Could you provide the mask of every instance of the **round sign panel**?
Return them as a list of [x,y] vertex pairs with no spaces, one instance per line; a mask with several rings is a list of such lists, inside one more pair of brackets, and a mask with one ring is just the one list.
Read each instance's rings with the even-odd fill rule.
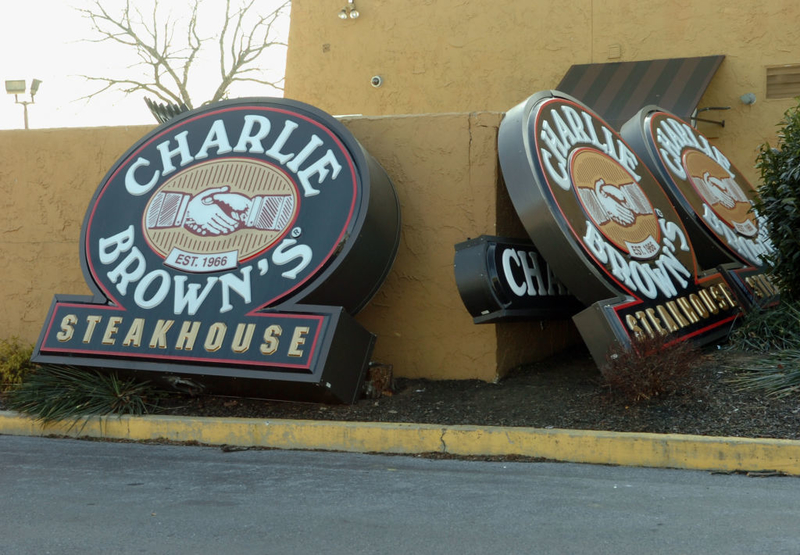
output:
[[282,99],[240,99],[213,104],[171,120],[145,137],[118,161],[98,188],[86,216],[82,240],[84,267],[101,295],[119,307],[189,315],[209,311],[242,313],[300,302],[342,306],[350,313],[358,312],[375,293],[394,260],[399,240],[399,204],[388,177],[338,121],[309,105]]
[[773,250],[766,232],[752,206],[757,193],[754,188],[728,158],[701,133],[677,117],[654,106],[650,106],[643,109],[623,126],[621,133],[635,151],[661,180],[680,213],[704,266],[710,267],[729,262],[737,262],[749,266],[760,267],[764,265],[764,256]]
[[562,93],[547,91],[533,96],[507,113],[500,127],[499,150],[503,174],[513,203],[529,235],[562,282],[585,304],[622,296],[653,300],[673,298],[695,282],[696,264],[693,250],[682,223],[669,199],[651,173],[621,137],[586,106]]

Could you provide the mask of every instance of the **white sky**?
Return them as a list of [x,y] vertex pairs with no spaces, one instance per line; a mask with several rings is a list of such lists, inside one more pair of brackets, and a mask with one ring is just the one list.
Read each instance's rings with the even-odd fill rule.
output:
[[[88,7],[92,0],[0,0],[0,80],[25,79],[29,85],[33,77],[43,81],[33,104],[28,106],[30,128],[77,127],[152,124],[157,123],[144,103],[142,91],[127,97],[119,92],[106,92],[89,101],[77,99],[97,90],[98,83],[89,83],[78,75],[104,76],[125,74],[126,68],[136,61],[132,50],[106,43],[89,43],[80,39],[94,38],[89,22],[76,11],[75,7]],[[215,88],[219,79],[218,54],[212,47],[189,86],[196,105]],[[0,91],[0,129],[20,129],[24,127],[23,106],[14,103],[14,96],[6,93],[4,86]],[[211,24],[199,30],[203,36],[211,36],[219,29],[220,9],[225,7],[222,0],[202,0],[200,17]],[[231,97],[248,96],[275,96],[281,94],[254,83],[241,83],[232,88]],[[274,68],[277,75],[282,75],[285,67],[285,48],[276,48],[272,56],[265,54],[258,65]],[[160,0],[162,6],[178,11],[186,4],[186,0]],[[101,0],[112,14],[119,10],[125,0]],[[131,5],[139,7],[146,13],[151,0],[131,0]],[[278,6],[277,0],[260,0],[255,6]],[[288,17],[280,27],[284,43],[288,34]],[[20,96],[20,100],[31,100],[27,94]]]

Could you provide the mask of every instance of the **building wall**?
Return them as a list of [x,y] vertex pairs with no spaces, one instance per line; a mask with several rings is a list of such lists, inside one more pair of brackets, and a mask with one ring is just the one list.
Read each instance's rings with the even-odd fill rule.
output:
[[[383,287],[357,319],[378,337],[374,360],[394,365],[397,376],[492,380],[515,365],[546,357],[578,339],[570,322],[504,324],[476,326],[462,304],[455,285],[453,269],[454,244],[486,232],[525,235],[499,182],[496,143],[501,113],[481,113],[347,118],[344,123],[386,170],[396,187],[402,208],[402,235],[396,262]],[[124,128],[67,129],[0,132],[0,193],[5,203],[0,228],[0,259],[4,264],[0,306],[0,338],[17,336],[27,342],[36,341],[54,294],[88,295],[79,260],[79,237],[85,211],[101,179],[121,155],[152,128]]]
[[149,131],[150,127],[67,129],[0,131],[0,193],[4,206],[0,220],[0,259],[3,265],[2,293],[0,297],[0,338],[16,336],[31,343],[37,338],[54,293],[89,295],[79,264],[79,235],[86,209],[102,177],[122,154],[139,138]]
[[[371,115],[485,111],[506,111],[535,92],[556,87],[571,65],[722,54],[726,57],[699,106],[732,106],[730,111],[705,113],[705,118],[725,120],[725,127],[700,123],[700,131],[712,138],[752,182],[757,180],[753,164],[759,144],[775,138],[775,125],[794,100],[766,100],[766,66],[800,63],[800,4],[791,0],[756,3],[746,0],[603,0],[488,2],[473,0],[355,0],[361,15],[358,19],[341,21],[336,14],[346,1],[293,0],[285,96],[319,106],[330,113]],[[755,105],[745,107],[738,98],[750,91],[758,97]],[[385,83],[378,89],[369,85],[372,75],[381,75]]]

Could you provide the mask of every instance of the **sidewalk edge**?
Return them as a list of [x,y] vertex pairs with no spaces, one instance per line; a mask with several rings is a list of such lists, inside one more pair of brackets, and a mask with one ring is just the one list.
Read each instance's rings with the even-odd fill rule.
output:
[[759,439],[668,434],[631,433],[579,430],[467,426],[445,426],[425,424],[214,418],[161,416],[92,418],[71,427],[69,422],[47,425],[13,412],[0,411],[0,435],[84,437],[136,441],[160,440],[218,445],[304,450],[322,450],[367,453],[410,454],[434,452],[463,456],[522,456],[567,462],[702,470],[728,472],[743,471],[773,471],[791,475],[800,475],[800,440]]

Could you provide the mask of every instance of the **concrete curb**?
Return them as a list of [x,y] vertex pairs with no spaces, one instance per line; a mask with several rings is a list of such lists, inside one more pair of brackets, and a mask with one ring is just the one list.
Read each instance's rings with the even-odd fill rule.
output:
[[472,426],[444,426],[420,424],[248,419],[234,418],[194,418],[163,416],[92,418],[75,426],[62,423],[44,426],[31,418],[0,410],[0,435],[85,437],[139,441],[153,440],[304,450],[322,450],[369,453],[411,454],[433,452],[455,455],[516,455],[568,462],[721,471],[774,471],[800,476],[800,440],[734,438],[668,434],[622,433],[598,431]]

